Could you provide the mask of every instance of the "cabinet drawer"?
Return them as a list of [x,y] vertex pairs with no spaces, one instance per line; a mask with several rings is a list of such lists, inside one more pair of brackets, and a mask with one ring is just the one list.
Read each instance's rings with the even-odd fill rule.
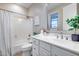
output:
[[41,47],[49,51],[50,51],[50,44],[42,41],[40,41],[40,47]]
[[50,52],[40,47],[39,51],[39,55],[42,56],[50,56]]
[[35,55],[39,55],[39,51],[38,53],[39,50],[39,47],[37,45],[33,45],[32,48],[32,54]]
[[52,46],[52,55],[59,56],[75,56],[77,55],[73,53],[62,48],[54,46]]
[[39,56],[39,54],[35,53],[33,53],[33,56]]
[[33,38],[33,44],[38,45],[39,45],[39,40]]

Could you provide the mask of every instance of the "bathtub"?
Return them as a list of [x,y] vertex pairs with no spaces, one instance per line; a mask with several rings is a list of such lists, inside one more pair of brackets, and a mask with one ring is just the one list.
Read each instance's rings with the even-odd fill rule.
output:
[[12,47],[12,54],[13,56],[17,56],[17,53],[21,55],[22,56],[31,56],[32,44],[30,42],[26,41],[21,41],[17,43]]

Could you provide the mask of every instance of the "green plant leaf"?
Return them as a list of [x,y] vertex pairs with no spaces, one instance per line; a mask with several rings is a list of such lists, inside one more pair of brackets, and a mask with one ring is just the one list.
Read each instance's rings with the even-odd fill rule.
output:
[[68,30],[79,29],[79,15],[76,16],[72,17],[74,18],[68,19],[66,20],[67,24],[71,27],[73,27]]
[[71,21],[68,19],[65,21],[68,23]]
[[73,28],[71,28],[67,30],[69,30],[70,31],[75,29]]

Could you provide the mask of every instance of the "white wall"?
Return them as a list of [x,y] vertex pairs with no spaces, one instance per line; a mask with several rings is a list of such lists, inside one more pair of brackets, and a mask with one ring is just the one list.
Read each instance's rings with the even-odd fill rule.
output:
[[34,4],[27,10],[29,11],[28,15],[31,16],[36,17],[34,16],[39,16],[40,21],[40,25],[38,26],[34,26],[34,32],[35,32],[39,33],[40,31],[40,29],[45,28],[43,29],[47,29],[47,13],[46,8],[44,2],[43,4],[41,3],[37,3],[39,4]]
[[63,30],[68,30],[70,28],[68,24],[66,22],[67,18],[72,18],[72,17],[77,15],[77,4],[73,3],[74,4],[71,4],[67,6],[66,5],[63,9]]

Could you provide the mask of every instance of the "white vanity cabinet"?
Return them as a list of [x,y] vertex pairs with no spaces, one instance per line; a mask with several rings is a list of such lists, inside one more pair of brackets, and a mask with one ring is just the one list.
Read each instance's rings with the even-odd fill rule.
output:
[[50,44],[47,43],[39,40],[38,39],[34,39],[33,37],[33,41],[32,45],[33,43],[32,50],[32,55],[35,56],[50,56],[50,46],[51,48]]
[[76,56],[78,55],[74,53],[69,51],[70,50],[63,49],[65,48],[58,47],[54,45],[52,45],[52,49],[51,50],[52,54],[50,55],[55,56]]
[[33,39],[32,46],[32,55],[35,56],[39,56],[39,40],[35,39]]
[[50,49],[51,45],[49,43],[45,42],[44,42],[40,40],[40,46],[39,44],[40,48],[39,46],[39,52],[40,56],[50,56],[51,54],[50,55],[51,50]]
[[51,44],[51,43],[46,42],[39,39],[33,38],[33,42],[32,51],[32,55],[35,56],[78,56],[79,54],[76,54],[67,49],[63,48],[64,47],[61,48],[60,46],[54,45],[54,43]]

